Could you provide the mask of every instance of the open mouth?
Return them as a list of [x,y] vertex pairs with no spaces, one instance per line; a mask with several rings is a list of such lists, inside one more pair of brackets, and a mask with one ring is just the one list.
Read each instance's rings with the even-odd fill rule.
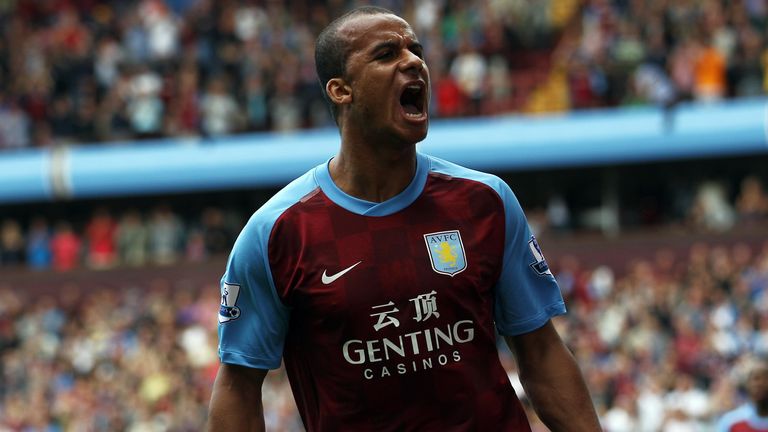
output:
[[419,118],[423,116],[425,108],[425,88],[423,84],[418,83],[416,84],[411,84],[406,86],[400,98],[400,103],[407,117],[415,118]]

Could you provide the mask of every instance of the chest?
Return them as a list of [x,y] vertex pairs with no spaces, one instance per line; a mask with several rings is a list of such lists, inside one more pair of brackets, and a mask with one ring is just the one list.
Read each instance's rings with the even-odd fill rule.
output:
[[502,263],[505,227],[502,213],[490,203],[473,207],[437,204],[432,200],[416,203],[404,211],[386,217],[369,217],[353,214],[333,206],[295,218],[290,226],[278,227],[274,236],[281,246],[271,251],[275,284],[283,302],[293,309],[292,315],[313,326],[337,329],[348,326],[378,332],[390,328],[402,331],[424,325],[426,321],[456,322],[463,319],[486,320],[493,303],[493,287],[498,278]]

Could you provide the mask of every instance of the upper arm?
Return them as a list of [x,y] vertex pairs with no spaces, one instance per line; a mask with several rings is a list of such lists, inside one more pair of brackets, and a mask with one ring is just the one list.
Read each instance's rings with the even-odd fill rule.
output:
[[251,368],[232,364],[221,363],[214,384],[210,403],[208,425],[207,430],[231,430],[264,431],[263,409],[261,397],[261,389],[268,370]]
[[587,387],[576,360],[561,339],[552,322],[548,320],[542,327],[529,332],[505,338],[515,355],[520,372],[521,382],[537,413],[551,431],[592,432],[602,430]]
[[554,316],[565,314],[565,305],[558,285],[548,266],[541,249],[529,226],[521,206],[511,190],[505,183],[500,181],[497,190],[503,203],[505,216],[505,241],[501,273],[495,288],[495,302],[494,317],[499,333],[505,336],[524,334],[538,330]]
[[242,394],[247,398],[252,399],[257,395],[261,400],[261,387],[267,374],[267,369],[258,369],[227,363],[221,363],[213,385],[214,394],[217,390]]
[[550,319],[541,327],[533,331],[513,336],[506,336],[505,339],[508,345],[515,355],[517,362],[522,372],[527,366],[540,364],[547,358],[554,354],[556,355],[560,352],[569,353],[566,348]]
[[289,310],[277,295],[272,277],[268,253],[270,232],[274,222],[270,220],[266,220],[257,212],[245,227],[235,243],[229,258],[226,270],[221,282],[221,302],[218,319],[219,353],[222,363],[237,364],[251,368],[264,369],[274,369],[280,366],[286,332],[288,326]]
[[234,390],[237,392],[257,390],[249,393],[261,394],[260,391],[268,371],[265,369],[251,368],[233,364],[221,363],[217,373],[214,385],[214,389],[219,388],[219,389]]

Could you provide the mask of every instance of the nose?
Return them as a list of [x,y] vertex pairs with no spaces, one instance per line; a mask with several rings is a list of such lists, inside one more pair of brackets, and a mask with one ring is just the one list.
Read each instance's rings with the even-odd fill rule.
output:
[[425,64],[424,60],[410,50],[405,50],[405,56],[403,60],[400,65],[401,71],[406,72],[414,72],[418,74],[425,68]]

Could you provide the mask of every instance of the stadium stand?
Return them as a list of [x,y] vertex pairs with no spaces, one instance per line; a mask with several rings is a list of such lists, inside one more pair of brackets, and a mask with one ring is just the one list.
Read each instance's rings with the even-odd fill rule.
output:
[[[609,241],[603,236],[543,236],[554,270],[572,312],[556,323],[581,363],[607,431],[670,430],[683,426],[705,431],[720,414],[744,399],[737,385],[746,365],[747,356],[768,356],[768,226],[764,219],[759,230],[688,236],[649,237],[645,232]],[[212,311],[219,302],[217,282],[225,257],[218,255],[199,262],[116,267],[99,271],[80,268],[61,273],[4,269],[0,288],[1,430],[194,430],[204,421],[211,384],[216,368],[216,324]],[[267,420],[271,430],[301,430],[290,391],[282,371],[271,374],[265,392]],[[516,383],[514,363],[509,353],[501,349],[512,380]]]
[[[135,1],[6,2],[0,8],[0,125],[0,149],[75,143],[109,142],[167,136],[218,136],[247,131],[308,129],[329,124],[330,119],[317,88],[313,59],[313,41],[320,28],[352,1],[295,1],[288,6],[276,1],[147,0]],[[715,101],[724,98],[764,95],[766,91],[766,7],[759,1],[730,2],[716,1],[682,3],[669,8],[664,0],[645,2],[554,0],[538,1],[428,1],[418,2],[382,1],[377,3],[402,13],[414,26],[424,43],[433,75],[434,115],[442,117],[489,115],[507,112],[545,112],[634,104],[672,105],[683,100]]]
[[[254,138],[243,133],[279,132],[269,139],[310,139],[294,131],[326,127],[331,120],[317,90],[312,61],[313,36],[331,18],[357,1],[190,0],[77,1],[51,0],[38,2],[0,2],[0,170],[0,180],[16,169],[24,182],[0,184],[0,236],[0,431],[196,431],[204,421],[217,364],[215,313],[225,255],[242,224],[281,182],[124,195],[118,191],[71,197],[44,182],[42,196],[24,189],[50,160],[93,161],[92,148],[153,151],[160,137],[182,147],[190,139]],[[749,147],[737,147],[735,130],[689,134],[686,142],[718,142],[717,152],[697,154],[695,149],[670,160],[656,153],[642,159],[586,164],[573,156],[556,166],[508,166],[497,171],[518,193],[566,297],[570,313],[556,323],[582,366],[607,432],[713,430],[717,417],[745,399],[739,383],[752,356],[768,356],[768,208],[765,138],[746,135]],[[644,105],[673,115],[703,107],[724,107],[709,118],[733,120],[755,110],[722,115],[746,104],[764,104],[768,83],[768,5],[759,1],[710,1],[694,2],[594,0],[494,1],[425,0],[420,2],[372,1],[405,14],[425,44],[432,73],[434,116],[463,126],[487,127],[486,119],[512,115],[579,112],[587,117],[618,118],[628,106]],[[263,393],[268,430],[302,431],[286,378],[281,371],[270,374]],[[518,382],[512,356],[499,345],[513,384]],[[620,142],[630,132],[618,130],[607,138]],[[110,175],[101,173],[91,183],[105,183]],[[41,159],[26,165],[27,154]],[[533,420],[536,432],[547,430]]]

